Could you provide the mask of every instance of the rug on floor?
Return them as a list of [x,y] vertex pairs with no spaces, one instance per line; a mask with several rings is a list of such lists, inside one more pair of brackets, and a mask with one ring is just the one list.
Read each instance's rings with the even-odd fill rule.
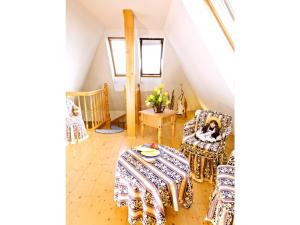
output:
[[125,130],[117,126],[113,125],[112,124],[111,129],[98,129],[94,130],[97,132],[95,133],[108,134],[112,134],[122,132]]

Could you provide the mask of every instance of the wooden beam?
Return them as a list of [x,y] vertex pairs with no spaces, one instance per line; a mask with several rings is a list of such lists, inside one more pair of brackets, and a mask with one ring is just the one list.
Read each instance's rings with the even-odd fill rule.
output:
[[235,50],[235,46],[233,41],[228,31],[223,23],[216,10],[211,1],[212,0],[206,0],[206,2],[211,10],[214,16],[223,32],[225,36],[233,50],[234,52]]
[[135,120],[135,109],[136,105],[135,94],[135,86],[134,63],[134,15],[131,9],[125,9],[123,10],[124,22],[125,31],[126,53],[126,105],[127,127],[127,133],[128,137],[135,137],[136,133]]
[[104,83],[103,94],[104,92],[104,105],[105,117],[106,125],[106,129],[110,129],[111,127],[110,121],[111,122],[109,110],[109,104],[108,93],[109,95],[108,91],[108,87],[107,83]]

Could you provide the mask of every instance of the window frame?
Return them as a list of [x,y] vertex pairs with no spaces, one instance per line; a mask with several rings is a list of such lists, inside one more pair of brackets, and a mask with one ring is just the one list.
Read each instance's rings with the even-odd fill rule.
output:
[[108,37],[108,41],[110,50],[110,54],[112,62],[114,72],[114,76],[117,77],[126,77],[126,73],[124,74],[117,74],[116,71],[116,67],[114,59],[114,56],[112,48],[112,43],[111,45],[112,40],[120,39],[125,41],[125,38],[123,37]]
[[[148,77],[157,78],[161,78],[162,74],[162,66],[163,52],[164,42],[164,38],[140,38],[140,77]],[[142,54],[143,40],[160,40],[161,42],[161,47],[160,64],[160,73],[155,74],[143,73],[143,68],[142,59],[143,61]]]

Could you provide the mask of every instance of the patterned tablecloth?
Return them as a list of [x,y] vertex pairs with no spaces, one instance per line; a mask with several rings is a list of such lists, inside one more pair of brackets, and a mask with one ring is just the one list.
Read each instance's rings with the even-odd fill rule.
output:
[[215,225],[230,225],[234,224],[234,214],[235,192],[234,188],[235,186],[235,180],[234,176],[235,170],[234,166],[230,165],[220,165],[217,169],[217,176],[216,187],[213,193],[212,192],[211,199],[209,209],[206,220],[211,222]]
[[160,155],[152,162],[146,162],[136,149],[122,151],[117,163],[115,182],[114,199],[119,207],[128,205],[128,222],[133,225],[138,221],[140,221],[145,225],[156,224],[163,225],[166,223],[164,207],[172,207],[175,211],[179,211],[179,204],[182,203],[185,208],[189,208],[191,206],[193,197],[189,163],[184,155],[175,149],[165,146],[159,145]]

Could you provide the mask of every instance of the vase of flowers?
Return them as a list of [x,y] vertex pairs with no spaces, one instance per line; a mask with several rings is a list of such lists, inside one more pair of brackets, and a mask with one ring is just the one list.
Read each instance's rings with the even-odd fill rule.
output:
[[162,113],[167,105],[171,104],[170,103],[169,99],[168,92],[163,92],[163,88],[164,86],[165,85],[161,84],[157,87],[156,86],[152,92],[152,94],[147,97],[145,102],[147,106],[152,106],[155,113]]

